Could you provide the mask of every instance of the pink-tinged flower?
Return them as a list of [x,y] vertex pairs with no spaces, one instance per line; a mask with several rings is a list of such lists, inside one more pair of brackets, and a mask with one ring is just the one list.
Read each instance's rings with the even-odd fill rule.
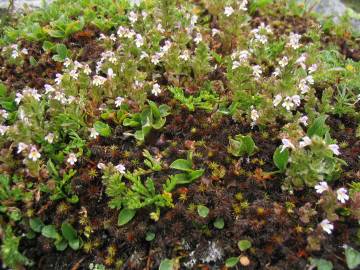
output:
[[243,0],[239,7],[239,10],[246,11],[247,11],[248,0]]
[[278,94],[279,95],[276,95],[273,101],[274,108],[275,107],[276,107],[280,104],[282,100],[282,96]]
[[305,114],[305,116],[300,117],[299,122],[303,124],[305,126],[309,125],[308,124],[308,118]]
[[6,135],[4,134],[8,131],[9,127],[10,126],[0,125],[0,134],[1,136]]
[[119,163],[116,167],[115,165],[115,168],[119,173],[124,174],[125,174],[125,169],[126,169],[124,165],[120,163],[120,165]]
[[335,154],[333,155],[340,155],[339,146],[336,144],[332,144],[327,147]]
[[302,141],[300,141],[299,146],[301,148],[303,148],[312,144],[312,140],[307,136],[306,136],[302,138]]
[[347,193],[347,189],[345,188],[340,188],[336,191],[337,195],[337,199],[342,203],[345,203],[348,199],[349,201],[349,197]]
[[104,163],[98,163],[97,166],[98,169],[103,170],[107,167],[106,166]]
[[110,80],[114,78],[116,75],[113,70],[112,68],[109,68],[107,72],[108,77]]
[[320,184],[315,185],[315,189],[318,194],[322,194],[324,192],[329,190],[329,186],[328,186],[327,182],[323,181],[319,183]]
[[282,139],[283,146],[282,144],[281,148],[281,152],[285,150],[287,148],[295,149],[295,147],[291,142],[290,140],[286,139]]
[[121,106],[124,100],[124,98],[122,97],[117,97],[115,101],[115,105],[117,108]]
[[41,155],[38,151],[35,146],[31,146],[30,152],[29,153],[28,158],[33,161],[37,161],[41,156]]
[[67,160],[68,163],[73,166],[77,161],[77,158],[75,154],[74,153],[70,153]]
[[324,219],[320,224],[320,225],[325,232],[329,234],[331,234],[334,228],[334,225],[330,223],[331,222],[327,219]]
[[161,93],[161,89],[159,83],[158,85],[157,83],[153,85],[152,91],[151,91],[153,95],[157,96]]

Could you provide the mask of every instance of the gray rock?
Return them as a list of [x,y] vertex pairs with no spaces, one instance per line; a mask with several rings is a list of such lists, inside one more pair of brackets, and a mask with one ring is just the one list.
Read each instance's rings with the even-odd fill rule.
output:
[[[328,17],[330,16],[334,18],[335,23],[339,22],[341,17],[347,13],[351,13],[356,15],[352,17],[359,17],[357,18],[352,18],[351,21],[355,31],[360,32],[360,14],[356,13],[357,12],[350,8],[351,5],[348,6],[341,1],[339,0],[312,0],[308,6],[312,5],[312,3],[317,3],[315,10],[317,12],[322,16],[324,17]],[[299,0],[299,2],[304,2],[303,0]],[[346,1],[350,3],[352,1]]]
[[[15,0],[14,3],[15,10],[17,10],[21,9],[26,5],[29,7],[34,8],[39,7],[41,6],[43,1],[41,0]],[[0,0],[0,8],[7,8],[9,5],[10,0]],[[51,1],[47,0],[46,3],[48,3]]]

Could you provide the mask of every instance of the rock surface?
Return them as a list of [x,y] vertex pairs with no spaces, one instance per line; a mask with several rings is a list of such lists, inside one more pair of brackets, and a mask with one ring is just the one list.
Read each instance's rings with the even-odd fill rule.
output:
[[[21,9],[24,5],[28,5],[30,7],[37,7],[41,6],[43,1],[41,0],[15,0],[15,9]],[[0,0],[0,8],[7,8],[9,4],[9,0]],[[44,2],[51,2],[48,0]]]

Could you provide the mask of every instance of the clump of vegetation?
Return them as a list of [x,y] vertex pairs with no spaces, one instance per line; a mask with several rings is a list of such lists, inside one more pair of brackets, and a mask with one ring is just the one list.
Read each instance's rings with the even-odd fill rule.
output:
[[192,1],[178,0],[57,0],[39,9],[0,22],[0,70],[0,255],[4,268],[19,269],[176,269],[247,267],[251,269],[275,268],[280,269],[356,269],[360,264],[360,143],[360,55],[359,36],[343,21],[336,25],[329,19],[320,23],[310,7],[295,1],[231,0],[227,1],[209,0]]

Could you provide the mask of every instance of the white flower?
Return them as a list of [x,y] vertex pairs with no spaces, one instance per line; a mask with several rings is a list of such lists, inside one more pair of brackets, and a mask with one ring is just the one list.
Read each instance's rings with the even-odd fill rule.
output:
[[134,24],[138,19],[138,17],[136,13],[132,11],[129,13],[129,19],[132,24]]
[[306,77],[305,80],[311,85],[315,84],[314,83],[314,81],[313,76],[310,75]]
[[257,65],[256,65],[252,67],[253,71],[253,76],[257,79],[261,78],[262,71],[261,66]]
[[288,65],[289,61],[288,57],[284,56],[279,62],[279,65],[283,68]]
[[107,167],[106,166],[105,164],[100,162],[100,163],[97,164],[97,168],[101,170],[103,170]]
[[324,192],[329,190],[329,186],[328,186],[327,182],[323,181],[319,183],[320,184],[315,185],[315,189],[318,194],[322,194]]
[[300,141],[299,146],[301,148],[303,148],[312,144],[312,140],[307,136],[306,136],[302,138],[302,141]]
[[160,62],[160,60],[163,55],[162,53],[158,52],[159,53],[155,53],[152,57],[151,55],[151,62],[155,65],[159,64]]
[[114,78],[116,75],[113,70],[112,68],[109,68],[107,72],[108,77],[110,80]]
[[334,229],[334,225],[330,223],[330,221],[328,219],[324,219],[320,224],[320,225],[324,231],[328,233],[329,234],[331,234],[333,229]]
[[234,13],[234,9],[230,6],[226,7],[225,6],[224,15],[228,17],[232,15]]
[[281,147],[281,152],[285,150],[287,148],[295,149],[295,147],[291,142],[290,140],[286,139],[282,139],[282,143],[283,145]]
[[131,6],[135,6],[139,7],[141,3],[142,0],[131,0],[129,1],[131,5]]
[[327,147],[335,154],[333,155],[340,155],[339,146],[336,144],[332,144]]
[[202,41],[202,37],[201,33],[197,33],[195,38],[194,41],[197,45],[198,44]]
[[119,163],[116,167],[115,165],[115,168],[119,173],[124,174],[125,174],[125,169],[126,169],[124,165],[120,163],[120,165]]
[[54,76],[56,76],[55,81],[57,85],[61,84],[63,77],[63,75],[58,73]]
[[289,111],[295,106],[291,97],[286,97],[284,102],[282,104],[283,107],[286,108],[287,111]]
[[27,55],[28,55],[28,49],[24,48],[21,50],[21,52],[22,54]]
[[311,65],[308,69],[309,73],[311,74],[315,72],[318,68],[317,64],[315,64]]
[[281,74],[281,71],[279,67],[276,67],[273,73],[272,72],[272,76],[277,77]]
[[93,78],[93,79],[92,83],[96,86],[101,86],[105,83],[107,79],[101,76],[97,75],[96,74]]
[[156,28],[160,33],[164,33],[165,31],[165,30],[161,24],[159,23]]
[[79,75],[76,69],[74,69],[70,71],[69,74],[71,77],[72,78],[75,80],[79,79],[78,78],[78,74]]
[[142,60],[149,57],[148,53],[147,53],[144,51],[142,51],[140,56],[140,60]]
[[251,111],[251,120],[252,118],[253,122],[256,122],[259,117],[259,114],[257,110],[253,109]]
[[289,37],[289,41],[287,45],[288,46],[293,47],[291,48],[296,49],[300,48],[300,44],[299,44],[301,37],[301,35],[291,32]]
[[45,136],[45,140],[49,143],[52,144],[54,140],[54,134],[52,133],[50,133]]
[[63,64],[67,69],[72,63],[72,60],[68,58],[66,58]]
[[300,117],[299,122],[303,124],[305,126],[309,125],[308,124],[308,118],[305,114],[304,116]]
[[304,53],[296,60],[296,64],[299,64],[305,71],[306,69],[306,65],[305,63],[307,58],[307,54],[305,53]]
[[347,193],[347,189],[345,188],[340,188],[336,191],[337,195],[337,199],[342,203],[345,203],[348,199],[349,201],[349,197]]
[[161,89],[159,83],[158,85],[157,83],[153,85],[152,91],[151,91],[153,95],[157,96],[161,93]]
[[117,108],[120,107],[124,100],[124,98],[122,97],[117,97],[115,101],[115,105]]
[[45,90],[45,94],[46,94],[50,93],[55,92],[55,88],[52,86],[48,84],[45,84],[44,86]]
[[244,51],[240,51],[239,56],[240,63],[241,62],[246,62],[250,56],[250,52],[246,50],[242,50]]
[[184,60],[182,61],[186,61],[190,59],[190,52],[187,50],[186,50],[183,52],[182,53],[179,57],[179,59]]
[[293,95],[291,98],[293,102],[296,106],[300,106],[301,102],[301,100],[299,95]]
[[308,92],[310,88],[307,84],[307,83],[306,79],[302,79],[299,84],[299,88],[301,92],[301,94],[304,94]]
[[21,142],[19,143],[17,149],[18,147],[17,154],[19,154],[24,150],[28,148],[28,145],[24,143]]
[[221,32],[220,31],[220,30],[213,28],[212,31],[212,35],[213,37]]
[[0,110],[0,116],[5,119],[7,119],[9,115],[6,110]]
[[13,50],[11,56],[14,60],[15,59],[19,56],[19,52],[17,50]]
[[247,11],[247,8],[248,0],[243,0],[239,7],[239,10],[246,11]]
[[241,63],[238,61],[233,61],[232,68],[232,70],[234,70],[241,66]]
[[84,72],[86,75],[90,75],[92,71],[91,70],[88,64],[87,63],[84,67]]
[[68,163],[73,166],[77,161],[77,158],[75,154],[74,153],[70,153],[67,160]]
[[96,130],[95,128],[89,128],[90,134],[90,138],[95,139],[97,138],[99,134]]
[[136,34],[136,38],[135,41],[136,47],[140,48],[140,47],[144,45],[144,41],[143,37],[139,34]]
[[280,104],[282,100],[282,96],[279,94],[277,95],[276,95],[273,101],[274,108],[275,107],[276,107]]
[[5,134],[9,128],[8,126],[0,125],[0,134],[1,136],[5,135]]
[[33,161],[37,161],[41,156],[39,152],[38,151],[35,146],[31,146],[30,151],[28,157],[29,159]]

